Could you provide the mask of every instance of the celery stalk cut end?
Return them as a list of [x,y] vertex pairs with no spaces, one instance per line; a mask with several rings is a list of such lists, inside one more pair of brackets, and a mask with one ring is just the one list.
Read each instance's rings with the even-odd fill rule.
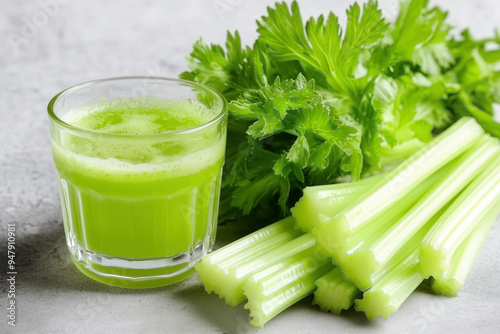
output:
[[347,256],[342,262],[342,271],[345,277],[354,283],[360,290],[364,291],[372,287],[374,283],[372,279],[372,275],[377,272],[380,268],[380,264],[376,261],[375,257],[371,251],[359,251],[354,253]]
[[[309,232],[316,226],[318,222],[316,218],[317,216],[311,208],[311,204],[312,205],[306,196],[303,196],[291,210],[293,216],[295,219],[297,229],[298,228],[305,232]],[[307,188],[303,191],[306,193]]]
[[390,297],[381,290],[371,292],[371,291],[364,293],[363,299],[359,299],[355,300],[355,310],[358,311],[364,312],[367,318],[371,321],[380,316],[384,316],[384,319],[388,319],[391,314],[397,311],[398,307],[394,306],[390,304]]
[[313,305],[318,305],[320,309],[325,312],[329,311],[333,314],[340,315],[343,310],[348,310],[354,303],[354,299],[361,296],[361,291],[353,284],[346,282],[344,284],[340,283],[342,286],[332,288],[317,282],[318,287],[314,294]]
[[439,295],[454,297],[458,296],[458,294],[462,287],[462,284],[456,280],[455,279],[451,279],[439,278],[440,279],[435,279],[432,283],[431,287],[431,291],[436,294]]
[[254,305],[250,305],[250,303],[248,303],[244,305],[244,309],[246,309],[250,311],[250,318],[251,316],[250,324],[251,326],[259,328],[263,328],[265,323],[269,320],[265,315],[265,314],[264,310],[258,308],[261,306],[256,304]]
[[215,292],[221,299],[223,298],[228,305],[235,306],[243,302],[246,298],[243,293],[242,287],[235,285],[235,280],[228,277],[224,272],[224,271],[203,259],[195,265],[195,269],[198,273],[198,279],[203,283],[207,293]]
[[313,305],[318,305],[321,311],[326,312],[331,312],[331,313],[336,315],[340,315],[343,310],[346,310],[348,309],[353,305],[347,301],[343,301],[343,304],[335,303],[332,304],[330,298],[325,298],[324,299],[322,295],[317,295],[315,294],[313,302]]
[[326,217],[324,216],[320,217],[320,222],[317,227],[312,230],[312,233],[316,239],[317,248],[319,252],[330,256],[334,258],[334,263],[336,258],[342,257],[346,252],[345,241],[350,234],[350,229],[346,217],[342,215],[339,215],[332,218]]
[[441,276],[448,270],[449,266],[447,262],[447,256],[446,252],[442,249],[435,249],[427,244],[421,244],[419,250],[419,257],[420,261],[418,266],[418,270],[424,278],[428,278],[431,276],[437,277]]

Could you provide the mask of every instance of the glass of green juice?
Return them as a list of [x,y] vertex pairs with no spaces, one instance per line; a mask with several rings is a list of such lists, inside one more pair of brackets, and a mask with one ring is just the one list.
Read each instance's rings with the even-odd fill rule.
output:
[[180,281],[194,272],[193,266],[214,244],[217,221],[220,187],[226,139],[227,105],[223,96],[210,88],[189,81],[154,77],[121,77],[88,82],[67,89],[55,96],[48,105],[52,149],[58,176],[66,240],[74,263],[86,275],[100,282],[121,287],[142,288],[162,286]]

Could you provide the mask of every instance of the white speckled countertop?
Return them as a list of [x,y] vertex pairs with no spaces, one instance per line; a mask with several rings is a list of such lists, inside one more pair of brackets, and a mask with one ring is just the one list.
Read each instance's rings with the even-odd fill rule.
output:
[[[267,0],[245,1],[240,0],[112,1],[43,0],[37,1],[2,0],[0,18],[0,270],[1,284],[0,333],[276,333],[500,333],[500,225],[494,226],[459,297],[447,298],[434,296],[421,289],[417,290],[401,308],[386,321],[378,319],[370,324],[363,315],[351,311],[340,317],[320,312],[308,298],[292,307],[267,324],[262,331],[248,326],[248,313],[242,306],[228,307],[214,295],[207,295],[195,277],[176,285],[150,290],[124,290],[101,285],[82,275],[72,264],[65,244],[58,190],[50,147],[46,106],[52,96],[68,86],[93,79],[129,75],[150,75],[176,77],[185,67],[184,57],[199,36],[210,42],[223,43],[227,29],[238,29],[245,43],[251,43],[255,37],[255,19],[265,13],[265,6],[274,3]],[[496,0],[441,0],[432,2],[448,9],[450,23],[459,27],[470,26],[473,33],[479,36],[490,35],[495,26],[500,26],[500,8]],[[16,327],[7,326],[7,224],[16,224]],[[333,10],[341,16],[351,0],[298,0],[305,17]],[[397,0],[380,1],[384,14],[390,17],[396,14]]]

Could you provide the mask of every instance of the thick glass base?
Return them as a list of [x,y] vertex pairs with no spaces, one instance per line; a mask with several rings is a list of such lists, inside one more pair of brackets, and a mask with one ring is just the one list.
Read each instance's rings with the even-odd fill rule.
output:
[[72,259],[77,268],[84,274],[92,279],[105,284],[118,287],[135,289],[154,288],[173,284],[185,279],[194,274],[194,263],[188,267],[183,272],[172,275],[163,275],[140,277],[141,276],[136,277],[113,274],[106,272],[98,271],[95,267],[86,265],[72,257]]
[[194,273],[194,265],[208,250],[204,244],[200,244],[191,252],[186,252],[170,258],[130,258],[112,257],[94,252],[90,251],[86,251],[77,245],[69,248],[71,253],[72,260],[80,271],[89,277],[99,282],[118,287],[133,288],[151,288],[163,286],[178,282],[188,277]]

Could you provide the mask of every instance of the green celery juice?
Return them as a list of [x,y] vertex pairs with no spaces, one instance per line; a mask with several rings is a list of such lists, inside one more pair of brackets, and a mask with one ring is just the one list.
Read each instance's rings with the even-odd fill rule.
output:
[[[86,274],[107,284],[136,287],[152,287],[177,281],[192,273],[192,262],[207,252],[214,242],[221,175],[225,144],[225,130],[221,124],[215,124],[190,135],[188,131],[208,122],[218,116],[201,103],[190,100],[160,100],[152,99],[123,99],[100,103],[88,108],[77,108],[65,114],[61,120],[78,128],[96,132],[92,140],[76,135],[61,134],[59,140],[52,142],[55,162],[59,175],[59,182],[67,240],[75,264]],[[150,276],[159,278],[151,282]],[[123,282],[122,277],[130,278]]]

